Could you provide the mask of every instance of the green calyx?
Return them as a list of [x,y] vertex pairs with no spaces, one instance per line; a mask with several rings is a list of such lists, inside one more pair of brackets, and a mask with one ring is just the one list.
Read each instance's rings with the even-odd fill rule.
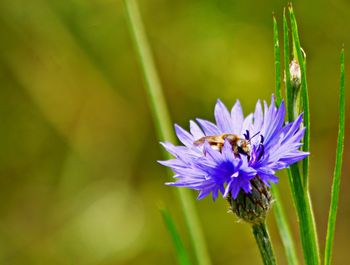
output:
[[257,176],[251,180],[252,189],[251,193],[245,193],[242,189],[235,200],[232,197],[230,193],[227,199],[230,204],[230,210],[236,214],[238,218],[252,224],[264,223],[267,213],[271,207],[272,201],[272,197],[269,189],[259,176]]

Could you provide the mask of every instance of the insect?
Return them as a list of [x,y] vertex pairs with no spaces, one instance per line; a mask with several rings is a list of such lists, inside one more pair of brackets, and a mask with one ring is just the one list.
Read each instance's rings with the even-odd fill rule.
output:
[[250,144],[251,139],[260,133],[260,132],[256,133],[255,135],[250,138],[249,137],[249,132],[247,131],[245,135],[246,139],[242,138],[238,135],[234,134],[223,134],[219,135],[207,136],[201,138],[197,140],[193,143],[195,146],[199,146],[207,142],[209,143],[211,147],[215,150],[221,151],[225,141],[226,140],[231,144],[232,148],[233,151],[235,155],[243,154],[244,155],[250,156],[251,150],[251,142]]

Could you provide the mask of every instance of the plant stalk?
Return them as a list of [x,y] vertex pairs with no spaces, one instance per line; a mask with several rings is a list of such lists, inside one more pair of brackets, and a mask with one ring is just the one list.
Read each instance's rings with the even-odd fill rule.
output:
[[265,222],[262,223],[254,224],[252,226],[253,233],[255,237],[257,243],[264,263],[264,265],[276,265],[276,261],[273,250],[271,242]]
[[345,126],[345,85],[344,52],[344,48],[341,53],[341,72],[340,81],[339,104],[339,124],[337,145],[335,166],[331,194],[331,198],[327,229],[326,242],[324,260],[324,265],[331,265],[332,252],[334,241],[335,228],[336,222],[337,212],[339,204],[339,199],[341,179],[342,172],[343,156],[344,148]]
[[[124,0],[126,15],[126,17],[138,60],[142,71],[148,98],[149,105],[151,110],[153,120],[157,131],[158,137],[160,141],[166,141],[177,142],[173,132],[171,120],[163,93],[162,88],[153,58],[150,46],[146,34],[137,3],[135,0]],[[181,206],[191,242],[197,261],[199,265],[210,265],[211,263],[205,242],[204,235],[202,231],[200,222],[193,199],[191,197],[190,191],[185,189],[177,189],[178,198]],[[166,154],[167,158],[171,157],[167,154]]]

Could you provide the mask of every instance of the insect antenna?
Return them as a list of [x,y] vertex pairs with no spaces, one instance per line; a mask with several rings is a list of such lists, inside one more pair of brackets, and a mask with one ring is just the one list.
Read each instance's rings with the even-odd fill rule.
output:
[[248,139],[249,144],[251,140],[259,134],[260,134],[260,131],[258,132]]

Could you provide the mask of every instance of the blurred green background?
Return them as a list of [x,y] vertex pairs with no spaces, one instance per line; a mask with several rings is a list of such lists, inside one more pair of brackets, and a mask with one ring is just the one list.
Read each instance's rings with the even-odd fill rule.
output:
[[[174,250],[158,209],[159,205],[166,205],[175,219],[186,246],[191,250],[174,188],[166,187],[163,183],[168,180],[165,170],[156,163],[162,156],[147,104],[145,91],[126,22],[123,2],[118,0],[0,0],[0,264],[176,264]],[[229,107],[239,97],[247,114],[252,111],[257,99],[269,99],[274,89],[274,73],[272,31],[272,11],[280,22],[285,1],[181,0],[140,0],[140,6],[173,121],[188,129],[188,120],[198,117],[213,119],[213,109],[216,99],[221,98]],[[311,172],[310,185],[322,250],[324,246],[331,179],[334,164],[337,129],[339,58],[340,49],[345,43],[346,55],[350,40],[350,3],[344,0],[322,1],[295,1],[294,5],[299,24],[302,43],[308,59],[308,75],[311,103]],[[238,223],[236,218],[227,213],[228,206],[223,199],[213,203],[209,197],[196,203],[213,264],[260,264],[260,257],[248,225]],[[350,237],[349,149],[345,147],[344,170],[334,249],[334,264],[348,264],[348,249]],[[282,173],[280,184],[294,236],[299,240],[297,225],[286,177]],[[272,236],[280,264],[287,264],[273,217],[270,213],[269,221]]]

